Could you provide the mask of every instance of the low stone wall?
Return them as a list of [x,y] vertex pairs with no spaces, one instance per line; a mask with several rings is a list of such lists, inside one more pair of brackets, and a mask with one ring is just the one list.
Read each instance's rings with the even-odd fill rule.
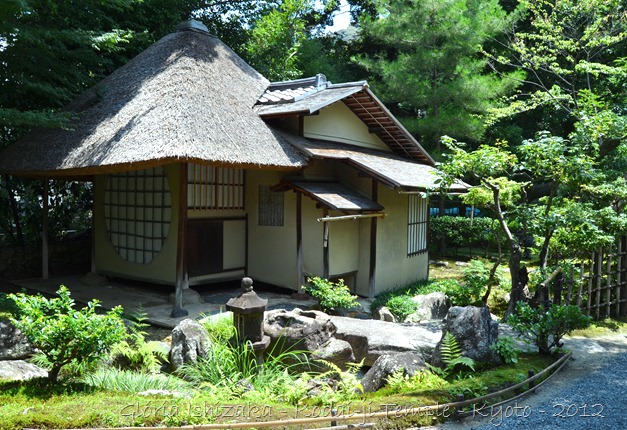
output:
[[[90,233],[67,239],[49,245],[49,271],[51,276],[89,272],[91,267],[91,237]],[[18,279],[40,277],[42,268],[41,245],[29,245],[27,246],[13,246],[0,248],[0,278],[11,280]]]

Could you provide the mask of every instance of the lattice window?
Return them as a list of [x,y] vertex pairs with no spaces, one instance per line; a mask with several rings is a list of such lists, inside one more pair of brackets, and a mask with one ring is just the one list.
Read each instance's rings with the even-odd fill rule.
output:
[[105,191],[105,221],[110,242],[124,260],[135,263],[147,264],[159,253],[168,234],[172,215],[171,198],[168,181],[161,167],[139,171],[118,173],[109,175]]
[[244,170],[240,169],[233,169],[193,164],[188,164],[188,208],[196,210],[229,209],[244,210]]
[[284,226],[284,192],[271,192],[269,186],[259,185],[259,199],[258,222],[258,226]]
[[420,195],[410,194],[408,200],[408,238],[407,255],[411,256],[426,252],[428,247],[427,243],[428,223],[427,200]]

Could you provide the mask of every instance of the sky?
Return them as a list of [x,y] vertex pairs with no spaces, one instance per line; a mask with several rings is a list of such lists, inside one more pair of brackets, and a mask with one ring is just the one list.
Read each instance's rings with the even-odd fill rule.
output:
[[335,13],[333,20],[333,25],[326,28],[326,32],[334,32],[345,29],[349,26],[350,22],[350,7],[346,0],[341,0],[340,6],[340,10]]

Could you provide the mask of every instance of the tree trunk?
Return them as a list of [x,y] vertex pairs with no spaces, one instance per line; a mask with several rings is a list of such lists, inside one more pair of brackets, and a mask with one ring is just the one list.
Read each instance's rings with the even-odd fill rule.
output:
[[511,314],[515,313],[516,303],[524,298],[523,290],[524,286],[520,283],[520,265],[522,257],[522,250],[517,240],[513,235],[506,223],[503,214],[500,204],[500,191],[499,187],[489,182],[484,180],[484,184],[493,192],[494,206],[494,212],[508,241],[510,254],[509,263],[509,267],[511,278],[511,291],[510,300],[506,314],[506,317]]
[[[547,268],[548,262],[549,244],[553,233],[553,229],[547,224],[544,234],[544,242],[543,242],[539,257],[540,259],[540,268],[543,270]],[[552,208],[552,204],[557,191],[559,185],[559,181],[553,181],[545,210],[545,219],[547,218]]]
[[502,256],[501,252],[499,252],[499,256],[496,262],[495,263],[492,267],[489,274],[487,290],[482,299],[484,306],[487,306],[487,302],[489,298],[496,274],[496,272],[502,261]]
[[48,373],[48,377],[51,381],[56,382],[57,382],[59,373],[61,369],[62,365],[58,365],[56,363]]
[[524,296],[523,292],[524,286],[520,281],[520,266],[522,255],[521,247],[516,243],[510,243],[510,251],[509,266],[511,278],[511,288],[510,301],[506,312],[506,316],[516,313],[516,304],[520,301],[524,300]]

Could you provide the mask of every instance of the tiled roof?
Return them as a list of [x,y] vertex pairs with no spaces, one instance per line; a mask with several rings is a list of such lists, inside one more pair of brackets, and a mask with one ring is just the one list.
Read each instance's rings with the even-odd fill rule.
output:
[[[365,173],[394,188],[409,192],[427,191],[437,189],[440,176],[436,168],[394,154],[362,148],[357,146],[320,141],[315,141],[302,139],[298,141],[288,139],[287,140],[302,151],[306,156],[316,158],[341,160]],[[468,185],[460,181],[456,181],[449,187],[449,192],[456,193],[462,193],[467,191]]]
[[430,165],[435,165],[434,161],[418,142],[402,125],[374,94],[369,89],[366,81],[361,81],[337,84],[333,84],[327,81],[324,75],[320,74],[314,77],[290,81],[276,82],[271,84],[259,99],[254,108],[258,115],[265,119],[297,115],[307,115],[312,114],[336,102],[341,101],[375,134],[397,154]]

